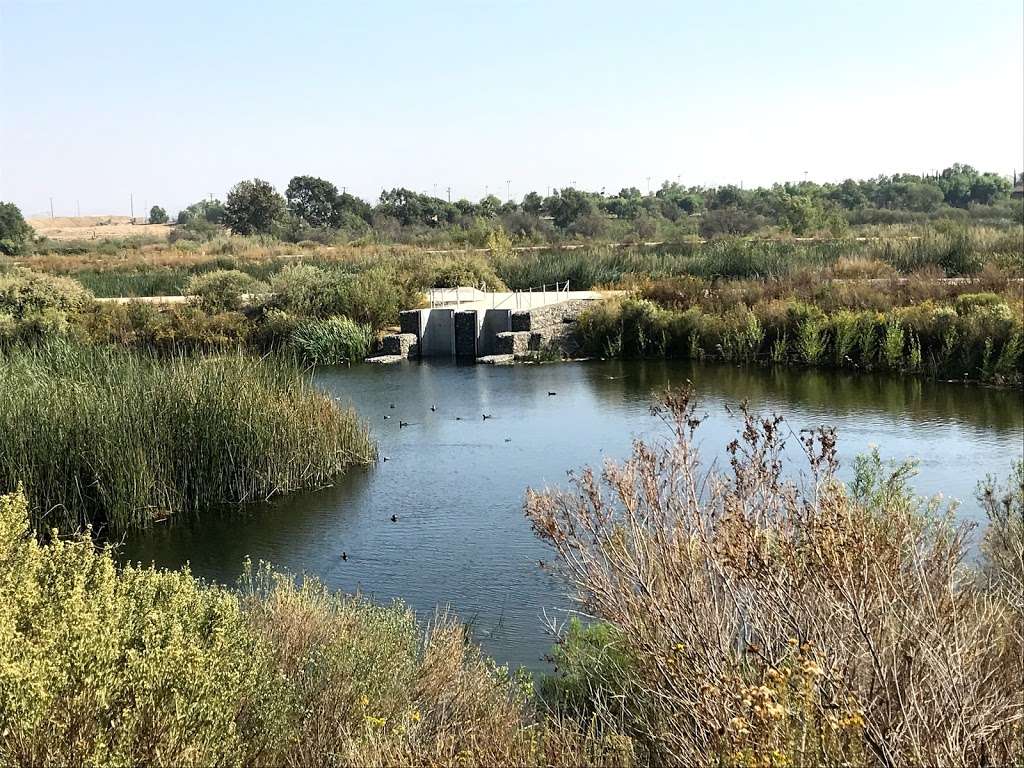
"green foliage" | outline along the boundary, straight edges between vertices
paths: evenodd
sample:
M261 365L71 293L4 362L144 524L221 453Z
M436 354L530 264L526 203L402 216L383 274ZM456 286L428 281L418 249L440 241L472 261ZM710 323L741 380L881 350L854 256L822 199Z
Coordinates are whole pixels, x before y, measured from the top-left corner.
M0 201L0 253L8 256L21 254L30 242L33 234L33 229L24 219L20 210L15 204Z
M217 200L208 200L204 199L187 207L179 212L176 222L180 225L185 225L200 221L204 221L210 224L219 225L224 222L224 204Z
M289 212L310 227L335 227L339 225L341 212L339 205L339 193L335 185L323 179L310 176L296 176L290 180L285 193Z
M165 209L157 205L153 205L150 210L148 220L149 224L164 224L168 223L169 219L168 215Z
M291 334L291 343L303 361L313 365L335 365L349 362L359 362L369 356L376 341L376 334L371 326L360 324L346 317L332 317L324 319L315 318L300 322Z
M581 344L588 353L601 356L711 358L737 362L798 360L809 365L869 370L880 367L887 370L920 373L943 378L967 378L1017 386L1024 383L1024 324L999 295L965 294L953 307L929 302L882 311L841 308L829 313L815 304L794 300L737 302L730 294L718 298L707 289L692 289L677 281L649 288L644 295L658 299L658 303L633 299L607 301L583 314L576 327Z
M201 308L208 312L231 311L241 309L245 295L255 293L260 287L256 280L250 275L234 269L221 269L194 275L190 277L184 291L185 295L192 297Z
M557 762L574 765L585 752L570 748L568 729L549 740L547 731L529 719L525 686L481 656L454 620L441 616L422 634L412 612L399 603L380 607L363 599L332 594L314 579L298 583L263 566L248 566L237 591L205 583L182 571L115 565L110 550L97 548L89 538L57 538L42 546L30 532L26 497L18 493L0 497L0 752L3 765L467 765L548 765L560 749L569 752Z
M541 701L550 708L585 722L599 712L604 713L610 710L621 715L628 707L624 701L631 676L635 674L634 663L617 628L608 623L596 622L584 625L578 618L573 617L554 648L551 659L555 667L554 673L541 678L539 688Z
M81 348L59 343L32 350L12 349L0 355L0 389L6 397L0 416L0 490L26 484L34 516L66 531L91 523L118 531L145 526L165 516L263 499L274 494L323 485L349 465L371 461L375 451L364 427L351 411L344 410L316 389L294 367L274 358L255 359L237 355L166 359L109 348Z
M246 235L270 233L284 218L286 208L284 199L276 192L270 183L259 179L241 181L233 187L228 194L224 210L224 224L236 234Z

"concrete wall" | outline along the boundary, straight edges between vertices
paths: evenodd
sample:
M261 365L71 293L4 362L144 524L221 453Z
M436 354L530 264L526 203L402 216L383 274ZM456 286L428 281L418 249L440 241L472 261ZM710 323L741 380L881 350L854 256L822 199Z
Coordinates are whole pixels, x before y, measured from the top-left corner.
M497 354L496 337L500 333L512 330L511 321L512 310L508 309L486 309L482 314L478 335L477 350L478 356Z
M419 352L422 357L453 357L455 352L454 317L454 310L446 308L419 310L420 316L420 337Z

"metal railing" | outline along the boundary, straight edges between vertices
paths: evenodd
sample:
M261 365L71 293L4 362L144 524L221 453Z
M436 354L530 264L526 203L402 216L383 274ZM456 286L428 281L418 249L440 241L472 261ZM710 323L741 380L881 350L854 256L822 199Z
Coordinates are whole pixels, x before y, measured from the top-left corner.
M428 298L430 308L455 304L456 307L463 302L486 301L487 296L491 296L491 308L495 309L507 306L517 309L529 309L535 306L543 306L549 303L566 300L570 292L568 281L540 285L518 290L504 295L501 301L497 299L498 293L487 293L474 289L467 289L467 293L462 293L463 288L428 288Z

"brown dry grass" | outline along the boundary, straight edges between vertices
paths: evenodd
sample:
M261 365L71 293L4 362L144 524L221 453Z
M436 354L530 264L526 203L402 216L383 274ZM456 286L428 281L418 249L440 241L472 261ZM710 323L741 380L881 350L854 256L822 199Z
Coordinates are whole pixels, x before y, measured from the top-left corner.
M131 218L126 216L82 216L76 217L36 218L28 219L27 223L36 231L37 235L46 237L53 240L73 240L111 238L156 237L167 238L172 228L170 224L132 224ZM136 217L136 221L141 222L145 220L144 216Z

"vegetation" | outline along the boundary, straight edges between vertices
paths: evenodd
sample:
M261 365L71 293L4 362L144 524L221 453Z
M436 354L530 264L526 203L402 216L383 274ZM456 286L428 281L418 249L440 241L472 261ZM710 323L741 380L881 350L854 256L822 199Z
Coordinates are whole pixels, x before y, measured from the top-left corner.
M1006 528L1009 515L993 514L987 552L999 551L998 579L987 580L964 565L969 529L954 524L948 512L914 497L907 483L912 466L885 467L875 452L857 460L855 479L849 487L836 480L836 436L828 430L800 434L809 476L798 486L784 475L785 426L780 419L747 417L742 437L729 445L729 469L702 471L693 435L701 422L689 393L673 392L659 409L674 433L665 444L636 443L632 457L622 465L608 462L600 476L588 469L574 477L571 491L529 492L525 509L536 531L556 555L551 568L565 580L585 612L610 628L581 642L578 631L563 648L561 680L575 711L587 711L598 733L627 735L642 762L658 765L892 765L1017 764L1024 758L1024 621L1020 610L1024 541ZM1012 486L989 509L1020 510L1022 489Z
M264 234L270 233L283 218L285 207L284 199L276 192L271 184L260 179L241 181L229 191L224 208L224 223L233 232L241 235Z
M153 205L150 210L148 220L149 224L166 224L169 220L166 210L159 206Z
M991 516L979 573L964 565L967 536L935 502L923 503L908 491L909 466L886 467L874 453L859 460L850 487L835 480L835 435L826 431L803 436L811 482L799 488L783 478L783 424L748 416L742 438L730 445L730 470L702 472L692 437L699 423L689 396L669 392L662 408L674 438L662 444L637 443L631 461L578 475L572 492L529 492L525 512L557 556L552 565L596 621L571 623L554 653L557 671L533 692L529 678L501 669L480 654L453 616L438 615L424 627L401 603L384 606L330 592L314 579L297 582L264 566L248 566L237 590L206 584L183 572L115 565L111 552L85 537L53 537L43 545L31 533L30 501L18 490L0 498L0 732L0 761L13 764L282 765L630 765L1015 764L1021 761L1024 542L1011 527L1024 499L1023 466L1006 489L989 482L980 491Z
M114 532L143 527L170 515L203 511L221 504L241 504L292 491L324 486L347 467L371 462L376 452L362 422L317 390L294 367L277 358L258 359L237 355L163 358L106 347L83 348L60 342L29 348L16 347L0 353L0 390L5 396L0 417L0 491L25 486L34 520L45 529L76 530L87 525Z
M792 286L759 283L713 288L698 280L678 280L651 284L645 296L606 302L582 316L578 329L584 349L598 356L665 357L822 366L859 370L883 370L961 380L978 380L1014 386L1024 383L1024 320L1020 286L1004 293L963 293L947 299L939 290L936 297L899 305L900 289L891 287L869 290L816 284L799 290Z
M313 365L335 365L343 363L360 362L370 355L376 340L376 335L370 326L360 324L346 317L331 317L324 319L313 318L300 323L292 333L291 342L292 346L304 361Z
M11 256L22 253L31 240L33 230L25 221L20 210L12 203L0 201L0 254Z
M207 312L235 311L241 308L246 294L255 293L259 285L251 275L237 270L215 270L207 273L196 274L189 278L184 290L185 295L192 297Z

